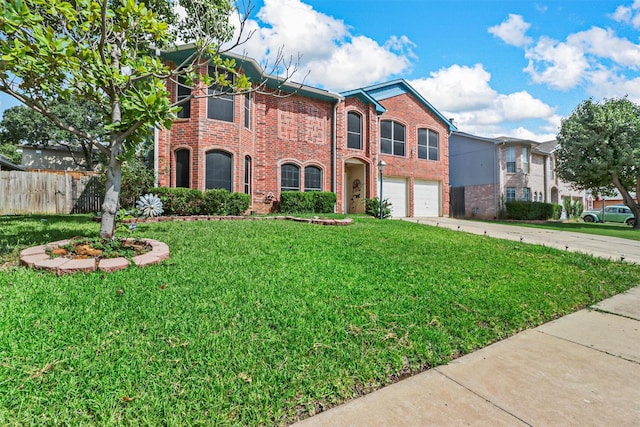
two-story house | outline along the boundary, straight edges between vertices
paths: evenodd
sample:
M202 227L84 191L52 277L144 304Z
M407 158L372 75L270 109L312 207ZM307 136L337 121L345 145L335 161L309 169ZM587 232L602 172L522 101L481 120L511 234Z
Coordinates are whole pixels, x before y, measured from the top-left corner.
M450 175L452 215L458 217L497 218L505 202L513 200L523 200L556 203L561 203L566 196L584 202L584 192L572 189L569 184L560 180L555 172L555 159L554 152L558 142L554 140L541 143L529 140L505 137L487 138L456 131L450 136Z
M336 213L363 213L365 199L376 197L380 190L380 172L378 165L382 159L387 164L382 181L383 198L392 201L392 216L440 216L449 214L449 134L456 128L405 81L398 80L338 94L310 86L285 82L275 76L267 75L255 61L250 58L228 55L235 58L240 69L253 83L267 89L236 96L214 86L195 89L213 97L193 97L182 109L170 130L161 128L155 134L156 166L159 185L201 189L225 188L230 191L248 193L251 197L251 212L262 213L273 212L282 191L331 191L337 194ZM162 53L165 60L178 64L192 52L193 46L185 45L173 51ZM168 87L174 100L189 96L191 89L178 83ZM279 96L268 93L270 88L279 90Z

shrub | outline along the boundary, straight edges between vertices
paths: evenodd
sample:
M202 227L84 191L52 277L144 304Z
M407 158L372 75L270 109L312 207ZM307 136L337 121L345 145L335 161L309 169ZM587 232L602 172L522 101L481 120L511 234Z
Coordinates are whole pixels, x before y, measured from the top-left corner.
M279 208L282 213L306 213L313 212L312 192L287 191L283 191L280 196L280 201Z
M153 189L153 193L160 197L163 204L164 213L167 215L196 215L201 212L203 201L203 193L199 190L187 188L175 188L161 187Z
M209 189L204 192L201 213L207 215L223 215L227 213L225 207L231 194L225 189Z
M380 204L379 199L377 197L369 199L365 199L365 210L366 214L378 218L380 217ZM391 207L392 205L387 198L382 201L382 218L389 218L391 215Z
M546 220L552 217L554 210L553 206L549 203L525 201L510 201L505 203L506 210L509 218L517 220Z
M562 205L558 204L552 204L553 208L553 210L552 219L556 220L560 219L562 213L563 207Z
M251 198L249 194L241 193L234 193L229 194L225 207L226 214L236 216L244 214L250 206Z
M333 213L335 204L337 200L336 194L332 192L311 192L312 197L313 212L318 213Z

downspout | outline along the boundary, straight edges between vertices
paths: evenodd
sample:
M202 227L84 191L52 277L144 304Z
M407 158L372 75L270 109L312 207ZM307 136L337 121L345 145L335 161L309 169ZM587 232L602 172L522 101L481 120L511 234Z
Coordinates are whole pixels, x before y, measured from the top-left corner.
M337 114L338 104L340 103L340 99L337 99L334 105L333 110L332 136L332 180L331 189L333 193L337 195ZM334 213L336 213L337 209L337 198L334 207Z
M498 197L498 189L499 183L497 178L498 174L497 167L498 169L498 145L494 144L493 168L493 174L494 196L494 217L495 219L499 218L499 209L500 209Z
M159 170L158 172L159 166L159 129L156 125L154 128L154 187L157 188L159 180Z

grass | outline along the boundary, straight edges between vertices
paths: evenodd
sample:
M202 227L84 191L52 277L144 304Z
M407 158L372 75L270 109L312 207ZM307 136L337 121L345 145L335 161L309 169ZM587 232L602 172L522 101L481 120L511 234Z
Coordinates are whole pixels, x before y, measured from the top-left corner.
M587 223L583 221L575 221L571 220L562 222L556 221L539 222L509 221L497 221L502 224L535 228L541 228L562 231L566 231L605 236L621 238L640 241L640 231L633 228L625 224L617 223Z
M134 236L162 240L171 247L171 258L160 265L114 272L57 277L45 272L10 266L0 272L0 425L63 424L96 425L284 425L439 364L632 287L640 282L639 266L597 259L576 253L465 234L404 222L356 218L354 226L330 227L283 221L172 222L140 224ZM83 216L59 217L0 217L0 256L10 265L20 248L97 231L99 226Z

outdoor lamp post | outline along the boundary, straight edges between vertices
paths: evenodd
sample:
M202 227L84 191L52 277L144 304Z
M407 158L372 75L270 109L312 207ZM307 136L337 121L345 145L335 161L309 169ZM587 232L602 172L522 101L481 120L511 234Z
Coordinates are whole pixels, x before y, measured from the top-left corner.
M380 177L380 185L379 206L379 219L383 219L383 179L384 171L386 167L386 162L383 161L385 160L380 159L377 165L379 169Z

